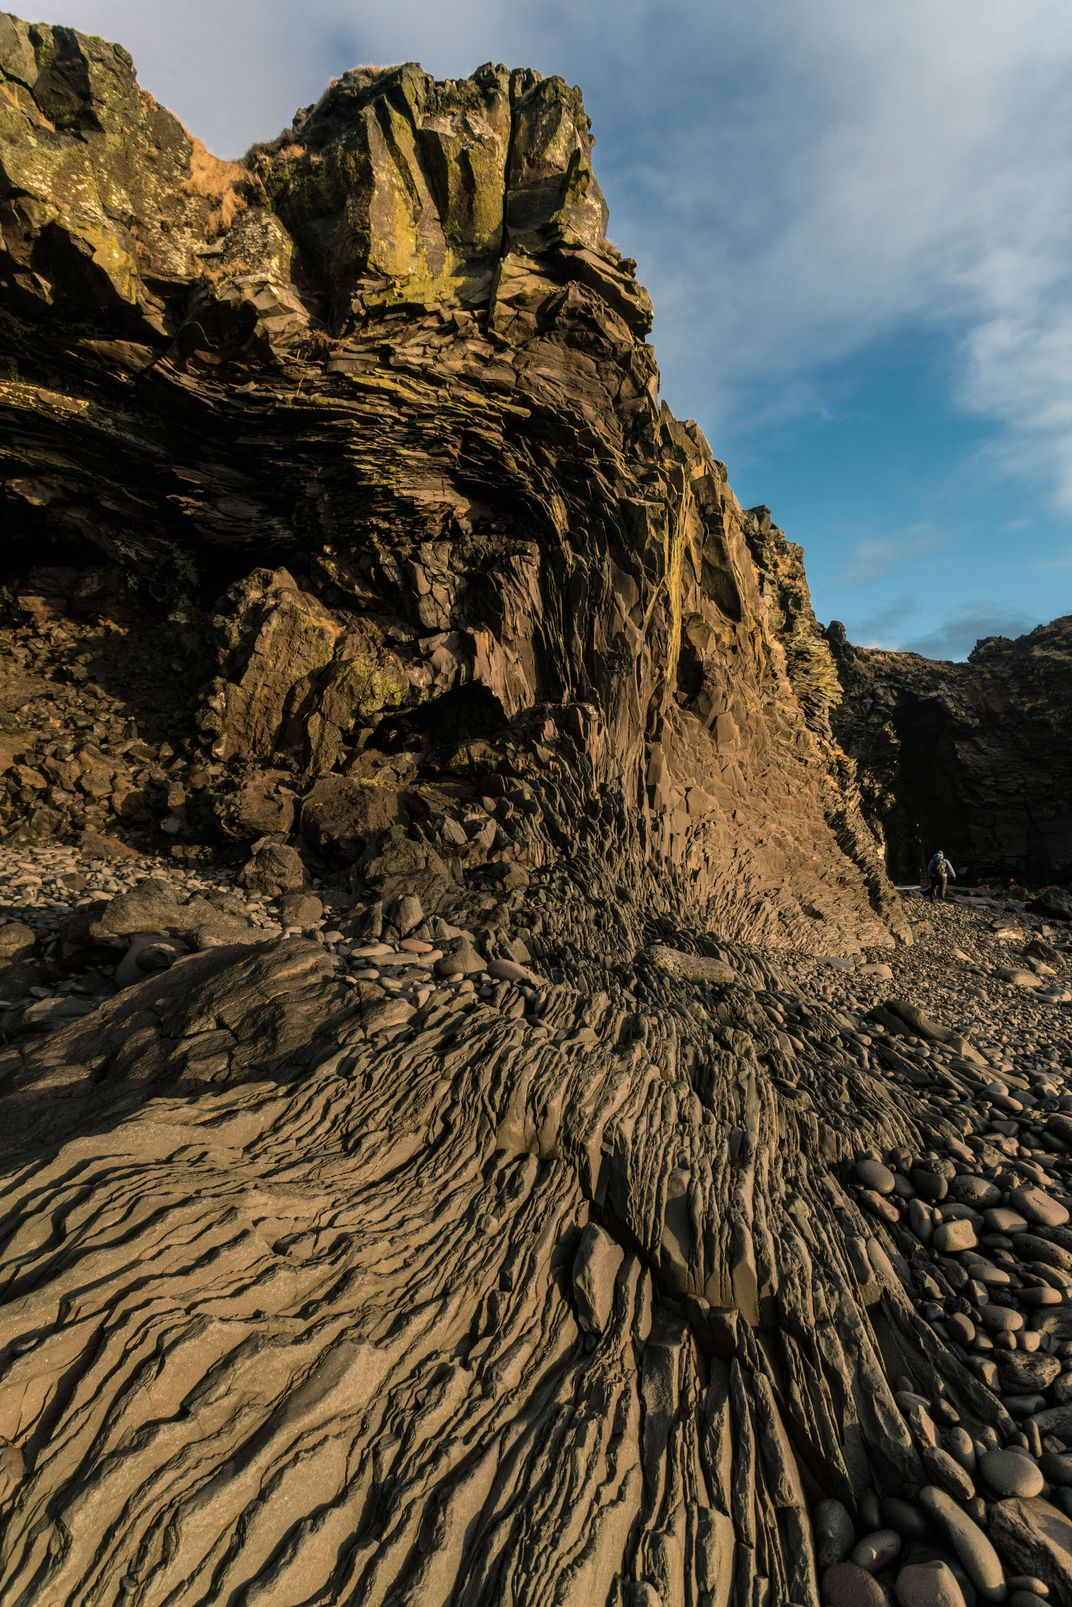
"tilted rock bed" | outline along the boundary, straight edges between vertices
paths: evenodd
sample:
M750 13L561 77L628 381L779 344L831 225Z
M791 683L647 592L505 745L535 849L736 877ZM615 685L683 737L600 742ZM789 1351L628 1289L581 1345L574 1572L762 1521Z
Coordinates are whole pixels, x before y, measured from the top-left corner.
M829 722L839 685L795 548L762 509L742 510L699 429L660 404L647 295L609 240L581 95L558 80L492 66L442 84L412 66L347 72L279 139L223 164L142 91L118 46L0 15L1 476L10 537L0 636L0 1003L0 1380L0 1600L38 1605L610 1603L631 1607L1068 1600L1062 1319L1069 991L1068 944L1022 909L923 910L912 952L889 947L908 929Z
M380 877L424 869L455 884L492 866L529 867L588 850L612 868L632 900L748 940L852 947L896 936L899 913L829 720L838 677L810 605L801 554L762 508L743 510L696 423L676 420L659 398L649 298L611 241L581 93L558 79L487 64L467 79L438 82L415 66L347 71L280 138L221 163L137 85L130 57L117 45L0 14L0 483L8 538L0 610L0 825L40 840L74 840L88 828L175 855L278 836Z
M37 930L46 953L80 897L111 948L88 1012L51 1030L19 1021L0 1062L5 1160L0 1336L4 1599L76 1603L209 1601L287 1603L568 1601L823 1604L1070 1600L1070 1204L1072 1016L996 975L998 961L1045 942L1057 980L1070 976L1067 937L1020 913L1021 939L997 937L995 909L917 907L916 947L883 955L891 976L646 925L582 864L541 873L463 926L461 910L426 913L415 893L368 906L327 885L270 897L235 887L225 875L152 862L40 864L5 855L6 914ZM117 986L146 911L198 910L199 899L235 923L240 903L255 931L139 933L181 947L164 968ZM955 949L971 956L972 993L956 968Z

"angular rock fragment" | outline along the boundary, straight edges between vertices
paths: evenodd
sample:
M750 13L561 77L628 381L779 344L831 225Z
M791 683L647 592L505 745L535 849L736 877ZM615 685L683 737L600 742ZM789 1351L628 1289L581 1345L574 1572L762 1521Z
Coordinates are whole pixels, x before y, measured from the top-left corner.
M573 1261L572 1279L579 1324L587 1333L598 1334L609 1325L613 1304L615 1283L623 1261L623 1252L597 1224L588 1224L582 1232Z
M34 959L13 938L0 1069L1 1595L70 1607L123 1595L163 1601L746 1603L753 1607L1003 1599L1015 1554L1052 1573L1058 1527L1041 1511L1038 1477L1063 1501L1069 1425L1065 1211L1070 1137L1057 1060L1026 1070L1014 1035L968 1043L976 1021L903 983L906 921L831 730L836 667L811 610L800 555L762 509L742 510L699 430L662 407L635 268L610 245L579 92L495 65L443 84L413 66L348 72L278 140L219 164L137 86L125 53L71 32L0 18L0 300L15 367L0 372L0 444L22 713L0 735L0 821L54 843L129 834L156 872L75 869L74 912L60 923L32 866ZM243 896L196 880L212 844L230 879L247 853ZM1025 987L1002 1007L1059 1015ZM991 986L994 946L960 982ZM66 562L40 562L42 529ZM250 917L278 897L279 924Z
M991 1517L995 1542L1012 1567L1022 1573L1035 1576L1046 1583L1056 1603L1072 1597L1072 1519L1045 1500L1017 1497L998 1502L992 1510Z

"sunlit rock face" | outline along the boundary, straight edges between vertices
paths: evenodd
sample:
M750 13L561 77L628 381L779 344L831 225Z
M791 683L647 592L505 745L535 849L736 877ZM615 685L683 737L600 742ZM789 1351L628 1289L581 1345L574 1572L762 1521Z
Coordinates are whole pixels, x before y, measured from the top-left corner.
M5 17L0 27L3 72L0 244L5 562L16 593L43 590L27 570L51 563L52 614L86 570L116 572L165 631L181 621L193 709L172 742L225 798L257 769L284 775L299 804L319 778L336 773L405 794L402 827L523 781L536 809L519 841L503 830L493 855L543 861L580 847L639 898L686 911L725 933L845 952L895 926L872 842L829 737L824 700L792 677L777 590L765 579L760 516L742 512L700 432L658 403L648 297L606 235L606 208L591 166L592 141L579 93L557 80L487 65L468 79L438 84L416 66L346 73L276 141L231 164L217 161L136 85L129 57L116 46ZM181 844L217 827L222 805L210 825L192 808L170 823ZM41 824L59 834L78 826L61 802ZM476 847L452 878L478 868Z
M801 1607L888 1601L937 1569L995 1602L1029 1565L1062 1600L1070 1526L1046 1499L993 1500L975 1465L1033 1427L1033 1444L1060 1458L1070 1411L1056 1349L1067 1338L1072 1122L1056 1100L1068 955L1040 930L1026 987L953 966L911 970L943 918L958 943L980 911L941 908L911 947L830 723L841 688L794 548L762 508L741 510L699 430L659 405L646 295L610 242L578 92L496 66L443 85L413 67L348 73L274 143L220 164L136 87L126 54L99 40L0 20L0 326L5 590L0 648L0 822L0 888L37 923L0 922L0 1271L0 1600L60 1607L376 1607L552 1602L581 1607ZM1037 1344L975 1344L991 1307ZM1012 1047L1050 1035L1036 1080ZM987 925L991 969L1008 958Z

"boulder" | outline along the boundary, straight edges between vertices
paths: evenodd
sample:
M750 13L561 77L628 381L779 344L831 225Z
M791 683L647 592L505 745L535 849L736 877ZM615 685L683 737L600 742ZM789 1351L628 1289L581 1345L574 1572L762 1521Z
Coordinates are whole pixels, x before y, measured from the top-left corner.
M572 1280L578 1323L585 1332L597 1334L603 1331L610 1322L616 1280L624 1259L622 1248L597 1224L589 1223L583 1230L573 1259Z
M98 942L110 943L139 934L189 929L188 904L177 888L165 879L149 877L142 880L129 889L118 893L89 924L88 937Z
M271 897L300 889L306 881L306 870L299 853L290 846L273 842L263 842L257 845L239 875L239 882L250 891Z
M906 1565L898 1572L894 1593L897 1607L966 1607L966 1600L955 1575L947 1564L939 1560Z
M738 974L734 967L715 957L682 952L664 944L658 943L648 946L638 957L656 968L680 979L702 985L721 987L730 986L738 980Z
M1044 1481L1042 1472L1034 1459L1013 1449L996 1449L986 1452L980 1460L979 1467L983 1478L990 1491L999 1496L1032 1497L1041 1494Z
M884 1586L868 1572L851 1562L840 1562L826 1569L822 1576L823 1601L831 1607L891 1607L890 1598Z
M925 1486L920 1493L920 1503L946 1533L959 1559L981 1599L987 1602L1002 1602L1005 1598L1004 1574L999 1558L987 1536L950 1495L934 1486Z
M223 795L219 801L218 812L221 828L228 837L240 840L252 840L270 836L288 837L294 825L296 810L292 779L285 772L268 772L244 779L232 793Z
M990 1511L990 1522L993 1539L1012 1571L1037 1577L1048 1586L1055 1602L1072 1601L1072 1518L1044 1499L1015 1497L997 1502Z
M34 928L18 920L5 923L0 929L0 967L8 965L15 961L28 959L37 948L37 934Z
M284 925L301 927L307 929L315 926L324 914L324 905L315 894L296 891L287 893L281 898L279 911L280 919Z
M301 811L301 832L306 841L320 850L335 853L346 860L358 859L372 838L405 820L407 815L404 794L376 784L343 776L327 776L316 782L303 801Z

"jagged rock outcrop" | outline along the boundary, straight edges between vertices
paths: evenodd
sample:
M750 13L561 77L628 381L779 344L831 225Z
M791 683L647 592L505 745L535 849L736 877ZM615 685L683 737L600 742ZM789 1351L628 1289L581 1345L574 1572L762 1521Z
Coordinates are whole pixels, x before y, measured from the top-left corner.
M834 731L845 750L857 760L866 810L885 835L889 871L897 880L913 880L936 848L941 847L961 873L979 881L1015 879L1035 886L1072 880L1072 616L1063 616L1013 641L999 636L980 640L965 663L934 662L913 654L854 647L836 624L828 633L844 695L833 716Z
M85 700L95 684L93 645L64 651L64 598L116 646L132 647L124 699L131 729L91 743L99 777L87 805L77 750L13 721L5 736L8 818L39 832L163 830L175 846L291 832L322 777L341 776L400 795L390 844L420 838L456 885L494 856L532 867L581 845L603 856L632 896L691 913L726 934L843 951L898 926L873 845L826 727L825 694L782 629L789 591L756 567L770 521L742 512L698 429L659 405L647 296L610 242L580 94L558 81L487 65L469 79L439 85L416 67L346 73L276 141L231 164L217 161L137 87L128 56L112 45L5 17L0 23L0 459L14 640L33 658L57 656ZM157 622L188 699L180 709L173 687L166 756L138 760L141 673ZM480 800L519 795L519 830ZM114 619L116 582L139 603L132 620ZM332 853L317 802L307 813L317 850ZM32 601L46 595L53 634L42 644ZM265 797L290 798L273 821ZM366 869L384 858L367 837Z
M547 1600L614 1607L837 1607L897 1601L1014 1600L1012 1580L1037 1579L1058 1605L1072 1598L1072 1243L1072 1102L1068 1016L1034 990L1002 1015L1021 1024L998 1080L986 1053L880 981L872 1009L794 983L768 953L639 923L629 905L593 907L564 866L539 870L495 904L495 923L465 934L405 898L335 918L344 929L375 914L375 934L235 935L140 979L50 1032L27 1031L0 1054L0 1514L0 1578L5 1601L91 1607L123 1597L143 1607L234 1599L322 1607ZM119 944L154 924L175 935L233 908L238 895L128 875L108 904L75 907L58 932ZM956 1027L979 1022L969 989L939 974ZM1045 972L1072 978L1072 956L1050 944ZM33 920L63 886L59 854ZM35 933L25 924L6 947L14 965Z
M829 723L836 688L795 549L761 509L742 512L698 430L659 407L645 293L609 242L578 92L497 66L443 85L413 67L346 74L276 142L220 164L136 87L128 56L98 40L0 17L0 453L8 542L0 816L27 843L0 851L0 1024L0 1597L27 1607L376 1606L553 1602L588 1607L832 1607L1010 1596L1069 1596L1072 1096L1063 1077L1072 968L1056 934L1028 914L1013 969L995 933L987 988L953 987L938 1011L886 990L916 947L848 972L847 952L905 930ZM977 1000L996 997L1004 1019L977 1042Z

